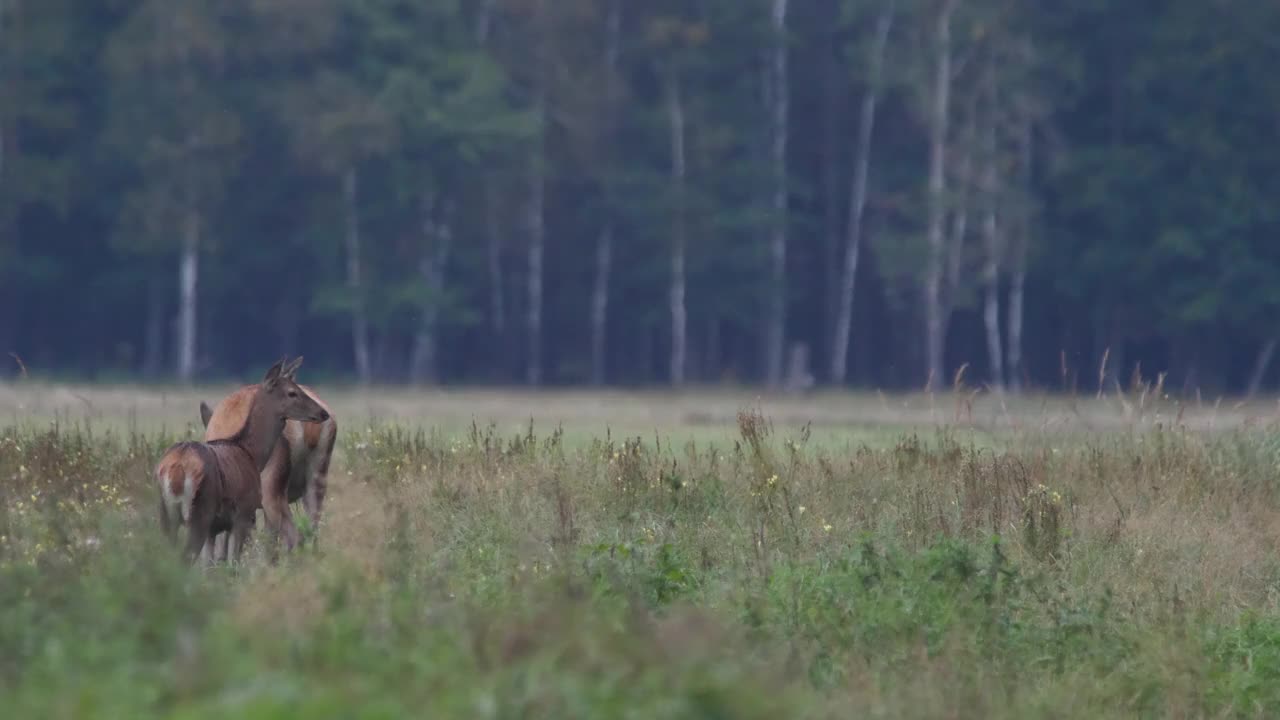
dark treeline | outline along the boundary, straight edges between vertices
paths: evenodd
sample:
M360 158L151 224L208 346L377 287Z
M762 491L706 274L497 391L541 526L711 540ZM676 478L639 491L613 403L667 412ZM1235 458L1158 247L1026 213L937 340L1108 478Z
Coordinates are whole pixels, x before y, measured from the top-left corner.
M610 384L799 381L890 388L945 386L965 363L968 383L1095 390L1104 355L1109 389L1166 371L1170 389L1241 392L1275 385L1271 356L1280 336L1280 81L1280 3L1189 0L1081 0L1063 4L992 0L282 0L212 3L165 0L0 0L0 350L15 352L32 371L98 377L213 377L256 372L282 353L305 353L309 372L380 382Z

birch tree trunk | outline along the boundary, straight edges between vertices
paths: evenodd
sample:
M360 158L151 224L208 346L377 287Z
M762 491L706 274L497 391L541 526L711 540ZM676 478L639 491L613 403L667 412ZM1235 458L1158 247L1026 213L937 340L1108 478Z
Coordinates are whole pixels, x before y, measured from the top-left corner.
M1007 369L1010 389L1016 393L1022 390L1022 336L1027 256L1032 225L1030 207L1022 207L1018 214L1018 227L1010 251L1010 281L1007 342ZM1032 136L1031 115L1023 109L1018 128L1018 174L1025 194L1031 190Z
M618 102L616 80L619 51L623 0L611 0L606 21L606 69L604 81L606 125L604 142L609 146L602 161L603 175L602 183L606 206L604 226L598 236L595 254L594 275L590 308L590 320L591 384L598 386L603 385L606 377L606 348L609 288L614 238L614 215L612 145L616 141L615 134Z
M778 388L782 377L784 348L786 336L786 315L787 205L787 146L789 95L787 72L788 49L787 16L788 0L772 0L772 26L774 38L770 77L771 157L773 180L772 208L773 218L769 249L771 267L769 312L766 336L766 364L768 386Z
M836 341L834 330L837 324L840 293L841 269L845 229L843 224L840 182L840 107L845 81L845 66L837 56L838 32L831 30L823 34L821 67L822 87L822 153L821 160L823 204L823 324L823 348L834 348ZM836 28L841 12L840 3L833 0L825 0L823 18L830 28Z
M489 301L491 330L500 344L506 329L506 321L502 256L502 240L498 215L498 207L493 177L486 172L481 177L484 212L484 226L487 243L487 266L489 281ZM494 0L482 0L477 20L476 29L477 45L483 50L487 45L491 25Z
M449 223L449 213L446 207L437 208L434 198L429 197L424 200L422 225L421 229L424 243L418 267L423 284L437 296L423 308L420 324L415 336L409 371L411 382L417 384L438 382L437 337L439 310L438 296L443 292L445 281L445 270L452 245L452 232Z
M9 136L12 124L8 116L16 100L14 89L13 69L9 66L11 62L8 54L12 52L9 36L8 18L9 8L9 0L0 0L0 192L7 194L7 156ZM0 223L4 223L8 218L4 207L0 204ZM0 232L8 231L6 226L0 225Z
M14 171L21 152L17 114L20 92L20 74L15 61L25 52L22 22L22 3L18 0L0 0L0 260L19 244L16 195L13 189L19 179ZM13 320L19 304L11 288L8 292L0 291L0 341L7 352L13 331ZM0 284L11 286L11 269L0 263Z
M946 146L949 116L951 81L951 18L958 0L943 0L936 19L935 39L935 69L933 82L929 129L928 226L927 230L928 252L924 285L926 366L928 374L926 389L932 390L944 382L943 373L945 326L943 288L945 265L947 261L946 212Z
M610 270L612 261L613 243L613 224L609 220L602 230L596 244L594 278L590 309L591 375L591 384L598 386L604 385L606 376L606 344Z
M185 383L192 380L195 370L197 335L197 291L199 254L200 220L198 213L193 210L188 210L184 219L182 242L179 263L179 308L177 342L177 375L179 380Z
M673 206L669 295L671 323L670 376L671 385L678 387L684 385L687 353L687 314L685 300L686 281L685 260L685 194L686 172L685 143L685 118L679 76L674 70L668 86L668 111L671 137Z
M1273 358L1279 339L1275 337L1271 337L1265 342L1260 350L1251 373L1246 396L1252 400L1259 392Z
M544 138L540 135L536 142L536 147L530 170L530 183L527 216L529 238L528 242L527 269L528 274L526 328L528 335L526 381L529 385L536 386L542 383L542 314L543 292L543 266L545 239L544 210L545 196L545 180L543 172L544 148ZM545 116L545 100L539 91L537 113L540 118Z
M846 378L848 350L852 322L854 295L862 235L862 224L866 200L872 139L885 50L893 22L896 0L890 0L882 10L877 20L875 35L869 58L867 86L861 103L854 173L850 194L849 215L840 282L838 310L832 335L833 339L830 373L833 384L843 384Z
M355 167L348 167L343 176L343 200L345 221L346 277L347 287L350 294L353 348L357 377L360 383L367 384L372 380L372 370L367 319L361 269L361 241L359 229L358 202L358 175Z
M944 348L961 283L962 262L969 233L968 222L975 194L974 167L980 150L978 141L979 135L978 93L972 91L960 117L961 123L955 142L948 141L948 150L956 157L953 181L948 190L950 209L950 230L946 237L945 258L946 271L941 292L940 308L942 344Z
M981 119L983 138L982 147L983 176L982 174L984 264L983 272L984 294L983 313L991 384L1000 393L1004 388L1003 357L999 318L999 282L1000 260L1002 253L997 212L1000 189L999 185L996 128L998 118L993 59L989 59L984 69L983 88L987 109Z
M547 115L546 58L546 39L541 28L545 11L543 0L536 0L534 21L537 25L535 43L534 113L538 129L530 162L529 193L527 212L528 247L527 252L527 293L526 326L527 338L526 383L532 386L540 385L543 378L542 355L543 265L545 245L545 128Z
M0 190L7 192L8 172L11 162L10 155L17 152L17 125L14 116L18 100L18 72L14 65L22 52L22 35L19 31L19 17L21 10L19 0L0 0ZM0 204L0 221L8 220L4 206Z
M497 213L496 193L491 180L486 178L482 189L485 215L484 225L488 248L487 258L490 298L490 318L491 328L496 338L501 339L505 333L506 323L504 283L502 261L502 238Z

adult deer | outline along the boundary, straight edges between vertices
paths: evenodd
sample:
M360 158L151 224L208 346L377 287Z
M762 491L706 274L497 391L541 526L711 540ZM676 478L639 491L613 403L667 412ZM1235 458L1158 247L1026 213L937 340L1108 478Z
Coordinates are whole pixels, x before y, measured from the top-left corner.
M322 422L329 418L328 411L297 385L292 376L302 358L286 368L283 357L267 371L236 432L225 438L197 442L189 441L176 443L166 450L156 465L154 476L159 486L161 524L170 538L176 541L178 526L187 526L185 556L193 562L214 532L229 529L228 550L237 562L262 501L260 473L267 464L288 420Z
M293 549L302 539L294 523L290 504L302 498L312 528L318 527L327 488L327 475L336 438L336 422L329 408L309 386L299 385L300 390L326 411L326 417L319 421L286 420L284 429L260 474L260 489L265 520L271 533L270 550L273 558L276 551L278 537L283 536L287 549ZM213 410L204 402L200 403L201 419L206 428L205 441L233 436L243 424L251 406L261 391L262 385L248 385L240 388L224 399ZM227 536L224 531L211 538L206 553L214 560L225 560L227 552ZM284 369L283 374L293 381L300 359Z

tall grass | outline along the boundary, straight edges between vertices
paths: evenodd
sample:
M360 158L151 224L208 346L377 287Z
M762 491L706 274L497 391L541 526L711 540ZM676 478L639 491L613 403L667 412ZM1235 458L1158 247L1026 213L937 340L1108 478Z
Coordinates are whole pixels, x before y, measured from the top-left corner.
M344 430L319 540L271 567L254 547L241 568L183 568L158 530L150 467L171 436L133 431L99 434L86 427L9 426L0 432L0 692L16 717L1009 717L1265 717L1280 714L1279 442L1271 429L1255 427L1208 435L1170 428L1065 438L1036 430L1006 438L998 451L970 444L948 429L845 449L815 444L807 428L779 430L757 411L743 411L732 440L714 443L609 435L569 445L560 431L512 433L477 425L451 437L388 423Z

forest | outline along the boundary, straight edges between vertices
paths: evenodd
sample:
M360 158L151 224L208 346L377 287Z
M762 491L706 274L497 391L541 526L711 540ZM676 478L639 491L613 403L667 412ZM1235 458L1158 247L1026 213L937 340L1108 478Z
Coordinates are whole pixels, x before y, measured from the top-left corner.
M1091 392L1162 376L1168 392L1258 393L1280 385L1274 354L1280 335L1280 153L1273 142L1280 117L1280 4L1234 0L1079 0L1067 4L987 0L251 0L228 4L162 0L0 0L0 350L7 355L0 375L187 381L258 373L280 354L305 354L309 374L366 383L670 386L725 383L903 389L950 387L961 369L969 385Z

